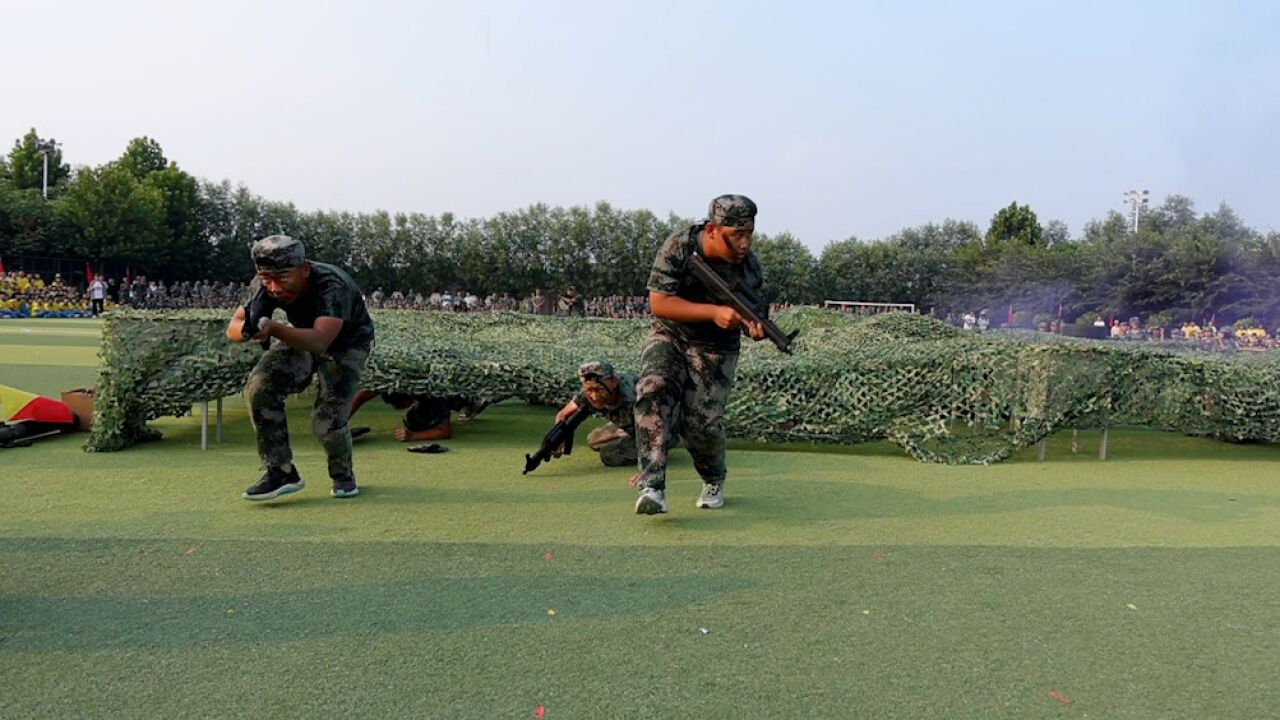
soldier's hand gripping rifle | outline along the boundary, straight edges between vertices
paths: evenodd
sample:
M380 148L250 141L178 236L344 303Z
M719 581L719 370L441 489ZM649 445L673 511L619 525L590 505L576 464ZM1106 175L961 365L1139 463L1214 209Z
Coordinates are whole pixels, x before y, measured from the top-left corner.
M591 408L588 403L583 403L576 411L561 421L557 422L546 435L537 451L532 455L526 454L525 467L522 474L527 474L538 467L541 463L550 461L558 449L563 446L563 455L571 454L575 432L578 427L591 413Z
M244 322L241 331L242 337L246 342L259 332L261 321L270 318L274 311L279 305L266 291L264 287L259 287L251 299L245 310ZM261 345L264 350L269 349L269 338L261 341Z
M700 255L692 254L689 260L689 268L698 279L707 287L721 304L731 307L741 315L745 320L760 324L769 340L782 352L790 354L792 342L799 333L799 329L788 335L771 320L761 315L755 308L765 308L763 300L744 288L731 288L706 262Z

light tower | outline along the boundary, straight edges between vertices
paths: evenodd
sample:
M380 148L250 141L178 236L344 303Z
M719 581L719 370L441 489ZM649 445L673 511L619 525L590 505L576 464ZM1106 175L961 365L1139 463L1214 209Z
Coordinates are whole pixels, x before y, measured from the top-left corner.
M1133 229L1134 233L1138 232L1141 209L1149 204L1149 190L1129 190L1124 194L1125 201L1131 205L1131 211L1133 219Z

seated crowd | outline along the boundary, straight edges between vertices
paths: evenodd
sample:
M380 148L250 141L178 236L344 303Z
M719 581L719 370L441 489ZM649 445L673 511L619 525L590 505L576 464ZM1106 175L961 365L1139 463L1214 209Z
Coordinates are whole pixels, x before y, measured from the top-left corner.
M90 304L83 291L63 283L61 276L56 274L48 284L39 275L16 271L0 273L0 318L35 317L88 317L90 313Z

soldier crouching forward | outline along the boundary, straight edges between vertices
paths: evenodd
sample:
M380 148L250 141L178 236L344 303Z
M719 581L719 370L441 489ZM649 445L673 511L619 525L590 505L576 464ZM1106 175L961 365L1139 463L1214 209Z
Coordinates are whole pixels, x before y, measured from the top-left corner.
M273 235L257 241L250 251L257 273L227 329L227 338L236 342L251 340L271 344L249 375L244 392L256 436L259 454L266 473L242 495L247 500L268 500L300 490L304 484L292 462L285 408L286 396L304 391L314 375L319 377L317 394L312 414L312 429L326 452L333 497L353 497L359 493L352 466L352 442L347 419L374 336L374 328L357 284L342 270L330 264L307 261L302 243L285 235ZM273 321L269 316L274 308L283 309L291 326Z
M628 373L616 374L611 364L603 360L586 362L578 369L581 391L556 414L556 423L562 422L584 405L591 407L591 414L603 415L609 422L591 431L587 438L589 446L600 454L601 463L610 467L633 466L637 463L637 452L634 417L636 376Z
M728 285L744 288L756 297L763 298L761 265L750 250L757 208L754 202L742 195L723 195L711 201L708 220L679 231L667 238L656 255L647 286L655 322L642 352L635 413L640 472L635 481L641 492L634 509L640 514L667 513L665 494L668 440L676 432L674 422L678 414L685 446L704 485L695 507L711 509L722 507L725 476L725 432L722 421L737 367L741 333L744 329L754 341L766 337L762 324L746 321L738 311L715 303L710 290L689 270L690 257L699 254ZM754 312L767 319L767 301Z

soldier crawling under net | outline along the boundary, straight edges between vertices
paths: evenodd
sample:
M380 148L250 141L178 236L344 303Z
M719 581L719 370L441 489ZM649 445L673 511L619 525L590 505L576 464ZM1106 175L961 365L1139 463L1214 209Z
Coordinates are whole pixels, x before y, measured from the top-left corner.
M380 392L362 388L353 399L351 412L352 417L368 401L378 397L396 409L405 411L401 425L392 432L398 442L413 442L451 439L453 434L452 412L458 412L460 420L466 421L476 417L488 404L478 399L457 396L441 397L423 394L414 394L394 392ZM350 429L354 439L371 433L371 428L363 426Z

